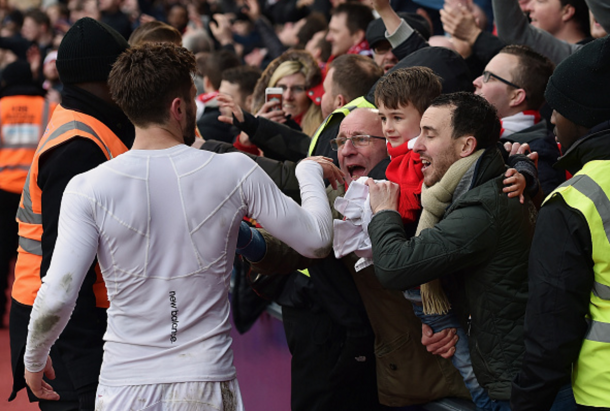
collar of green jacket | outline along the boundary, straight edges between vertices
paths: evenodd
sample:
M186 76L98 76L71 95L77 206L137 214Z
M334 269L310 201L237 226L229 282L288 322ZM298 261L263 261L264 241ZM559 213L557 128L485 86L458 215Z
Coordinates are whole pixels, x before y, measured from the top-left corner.
M506 168L504 160L501 153L495 144L492 146L487 148L475 164L474 168L474 172L465 174L464 179L469 179L469 182L460 182L459 186L463 186L467 191L479 186L494 178L496 178L504 172ZM457 199L458 194L457 189L453 200Z

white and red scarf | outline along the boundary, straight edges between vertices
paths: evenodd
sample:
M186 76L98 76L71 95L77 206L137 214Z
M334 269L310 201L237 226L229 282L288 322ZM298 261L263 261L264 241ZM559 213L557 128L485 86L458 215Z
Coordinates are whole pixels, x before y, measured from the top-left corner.
M533 126L539 122L541 117L538 111L534 110L526 110L511 116L505 117L500 120L502 125L501 132L501 137L507 137L513 134L521 131Z

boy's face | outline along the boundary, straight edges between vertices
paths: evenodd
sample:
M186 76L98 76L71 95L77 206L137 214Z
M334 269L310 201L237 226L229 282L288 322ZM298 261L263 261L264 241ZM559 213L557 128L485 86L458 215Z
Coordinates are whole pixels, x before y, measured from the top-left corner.
M395 109L388 108L381 102L378 108L384 135L392 147L396 147L420 135L420 126L421 116L418 110L412 104L402 105Z

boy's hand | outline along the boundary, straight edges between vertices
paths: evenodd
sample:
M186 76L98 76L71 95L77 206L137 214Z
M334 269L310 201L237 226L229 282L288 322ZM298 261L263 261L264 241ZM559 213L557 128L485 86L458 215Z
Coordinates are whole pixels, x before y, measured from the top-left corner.
M525 199L523 193L526 187L526 181L525 177L514 168L511 168L506 171L505 176L506 177L503 181L504 185L503 192L508 193L508 198L516 197L518 196L521 203L523 204Z
M537 152L532 152L530 147L528 143L521 144L516 142L514 143L507 142L503 144L505 149L509 153L509 157L514 155L519 154L527 155L528 158L533 161L536 168L538 168L538 162L539 156Z
M388 181L383 181L375 182L371 177L366 182L366 184L369 188L370 204L373 214L383 210L398 210L398 205L400 193L400 187L398 184Z

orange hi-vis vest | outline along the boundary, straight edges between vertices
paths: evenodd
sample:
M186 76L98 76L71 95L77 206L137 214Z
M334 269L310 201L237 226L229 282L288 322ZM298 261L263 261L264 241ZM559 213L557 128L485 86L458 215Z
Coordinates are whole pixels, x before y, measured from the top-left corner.
M45 130L50 116L57 105L46 100L41 96L34 96L20 95L18 96L8 96L0 99L0 189L12 193L21 193L38 144Z
M105 125L98 120L90 116L58 106L54 112L46 130L36 150L32 164L26 179L17 214L17 220L19 224L19 239L18 256L15 268L15 278L12 290L12 297L21 304L32 306L41 284L40 267L42 260L42 251L41 238L43 233L41 200L42 190L38 185L39 159L42 154L74 138L87 138L97 144L107 159L111 159L129 150L122 141ZM98 307L106 308L109 306L106 289L98 266L96 266L97 280L94 286L94 290Z

